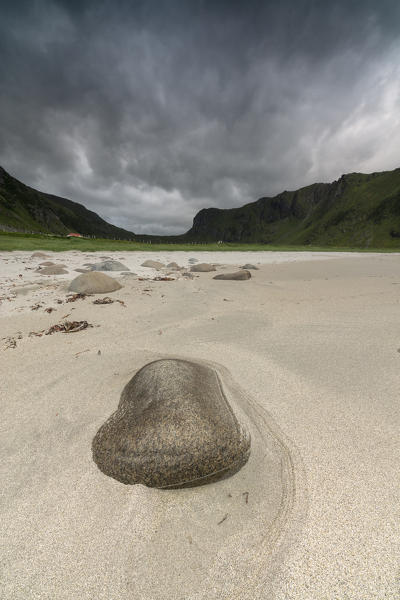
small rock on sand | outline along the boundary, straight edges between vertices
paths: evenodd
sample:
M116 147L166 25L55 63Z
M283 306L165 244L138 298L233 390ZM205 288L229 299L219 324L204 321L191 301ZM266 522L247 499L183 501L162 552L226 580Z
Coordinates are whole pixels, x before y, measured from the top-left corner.
M40 262L40 266L52 266L56 264L50 261L46 261L41 263Z
M52 266L48 266L37 270L36 272L40 273L42 275L57 275L66 274L69 272L68 271L64 269L65 265L56 265Z
M172 262L168 264L167 263L167 268L171 269L172 270L181 270L182 268L176 262Z
M259 270L257 266L247 263L239 268L249 270Z
M165 266L164 264L158 261L149 260L145 260L141 265L143 267L153 268L154 269L159 270Z
M247 270L242 270L237 272L220 274L213 277L213 279L220 280L246 280L251 278L251 273Z
M143 484L149 487L164 488L177 488L198 486L225 478L235 473L247 462L250 452L250 435L238 421L226 396L222 393L218 375L214 369L196 362L176 359L163 359L148 364L135 374L123 390L118 409L98 431L92 442L93 458L100 470L107 475L125 484Z
M122 287L119 282L104 273L95 271L92 271L87 273L82 274L77 277L70 283L69 290L77 293L92 294L109 293L121 289Z
M191 264L197 263L198 261L199 260L195 258L191 258L187 261Z
M129 268L123 265L121 262L112 260L107 260L93 265L92 264L91 269L94 271L129 271Z
M215 266L210 264L204 263L198 263L200 264L194 265L192 266L190 270L193 272L207 272L216 271L216 270Z
M48 258L50 257L46 254L42 252L34 252L31 256L31 258Z

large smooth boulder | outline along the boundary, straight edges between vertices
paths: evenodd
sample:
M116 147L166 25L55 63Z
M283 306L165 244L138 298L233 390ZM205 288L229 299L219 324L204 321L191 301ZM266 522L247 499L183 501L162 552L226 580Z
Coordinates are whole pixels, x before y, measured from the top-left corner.
M216 271L216 267L213 265L205 263L199 263L199 264L192 265L190 270L193 272L207 272Z
M247 462L250 452L250 435L236 417L223 390L218 374L214 369L195 362L175 359L164 359L150 363L137 372L124 388L117 411L107 420L94 437L92 445L93 459L102 472L125 484L143 484L149 487L166 488L193 487L228 477L238 471Z
M107 260L93 265L92 264L91 269L94 271L129 271L129 268L123 265L121 262L112 260Z
M220 274L213 277L213 279L220 280L246 280L251 278L251 273L247 270L242 270L237 272Z
M158 261L149 260L145 260L141 265L143 267L153 268L154 269L159 270L165 266L164 264Z
M119 282L104 273L95 271L90 271L92 272L84 273L78 276L70 283L69 290L70 291L78 293L91 294L96 294L109 293L121 289L122 287Z

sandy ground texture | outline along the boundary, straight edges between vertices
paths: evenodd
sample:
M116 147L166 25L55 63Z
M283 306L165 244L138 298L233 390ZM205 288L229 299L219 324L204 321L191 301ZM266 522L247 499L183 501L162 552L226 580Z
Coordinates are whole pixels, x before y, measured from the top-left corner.
M9 600L95 600L173 600L254 599L295 600L398 599L400 595L400 418L399 389L400 357L400 255L296 253L112 253L136 275L109 273L125 286L114 293L68 300L67 284L85 262L99 262L105 253L48 253L49 259L31 258L31 252L0 253L0 392L2 411L1 560L0 597ZM140 367L157 358L179 357L203 361L215 367L233 407L252 433L251 459L239 473L226 480L198 488L165 491L124 485L102 474L90 457L93 435L116 408L124 385ZM178 271L167 281L154 281L159 272L139 267L146 258L188 266L190 258L219 264L217 274L250 261L259 267L248 281L214 281L215 272L199 273L191 280ZM35 266L46 260L66 265L67 275L42 276ZM46 334L52 325L84 320L91 326L76 332ZM92 302L103 295L114 299L114 303L97 305Z

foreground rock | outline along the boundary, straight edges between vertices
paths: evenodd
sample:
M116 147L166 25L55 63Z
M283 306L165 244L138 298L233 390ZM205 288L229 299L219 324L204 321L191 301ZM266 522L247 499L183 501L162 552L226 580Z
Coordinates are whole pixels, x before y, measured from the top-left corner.
M242 270L237 272L220 274L213 277L213 279L220 280L246 280L251 278L251 273L247 270Z
M91 268L94 271L129 271L129 268L123 265L121 262L112 260L107 260L100 263L92 265Z
M200 264L193 265L190 270L193 272L207 272L216 271L216 270L215 266L210 264L204 263L198 263Z
M257 266L247 263L239 268L249 270L259 270Z
M65 265L56 265L52 266L49 266L35 270L37 272L43 275L56 275L67 274L68 272L65 268L64 269Z
M122 287L119 282L103 273L95 271L92 271L87 273L82 274L77 277L70 283L69 290L78 293L93 294L109 293L121 289Z
M137 372L123 390L118 409L97 432L92 444L93 458L100 470L107 475L125 484L143 484L149 487L168 488L191 487L223 479L237 472L247 462L250 452L250 435L239 423L222 391L217 373L211 368L194 362L172 359L165 359L150 363Z
M141 266L151 268L158 270L159 270L165 266L164 264L158 261L148 260L147 260L142 263Z

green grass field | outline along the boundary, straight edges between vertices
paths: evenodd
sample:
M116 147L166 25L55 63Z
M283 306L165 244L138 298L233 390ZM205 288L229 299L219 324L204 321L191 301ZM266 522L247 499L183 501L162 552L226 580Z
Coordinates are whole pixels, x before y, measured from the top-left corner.
M34 251L38 250L59 252L73 250L89 252L94 251L147 251L151 252L168 251L187 251L191 252L200 251L321 251L346 252L350 251L363 252L400 252L400 248L356 248L327 246L323 247L317 246L278 246L262 244L250 244L228 243L219 244L213 243L174 243L154 244L125 241L117 241L106 239L82 239L66 238L36 234L10 233L0 232L0 251Z

